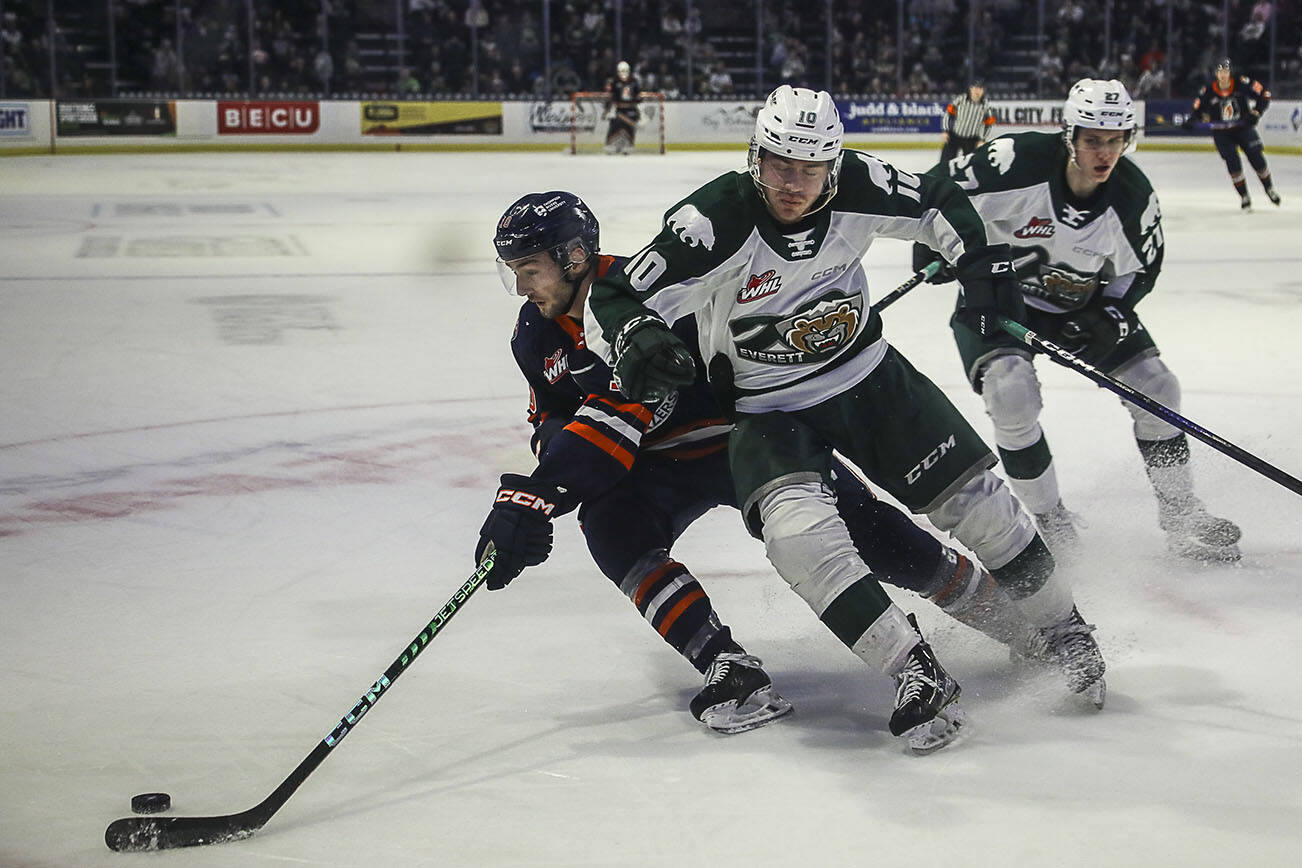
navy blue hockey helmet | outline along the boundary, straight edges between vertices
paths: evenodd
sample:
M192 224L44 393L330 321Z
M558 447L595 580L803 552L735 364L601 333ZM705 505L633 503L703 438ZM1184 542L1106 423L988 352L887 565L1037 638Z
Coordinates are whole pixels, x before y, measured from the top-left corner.
M599 224L594 214L578 196L564 191L525 194L504 212L498 223L494 241L499 263L505 264L542 252L548 252L563 270L596 254L599 249ZM513 291L514 278L507 282L508 269L504 269L503 278L509 291ZM571 254L581 248L585 256L576 260Z
M1215 65L1214 71L1218 72L1222 69L1224 69L1232 74L1234 71L1234 65L1229 57L1222 57Z

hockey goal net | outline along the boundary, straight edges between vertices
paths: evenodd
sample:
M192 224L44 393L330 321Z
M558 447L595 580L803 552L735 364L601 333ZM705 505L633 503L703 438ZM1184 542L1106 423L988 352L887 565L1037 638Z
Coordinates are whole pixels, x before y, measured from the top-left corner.
M606 110L607 94L603 92L575 92L571 99L570 130L570 153L574 154L619 152L614 146L608 147L607 136L613 111ZM639 116L632 146L625 152L657 154L665 154L665 133L664 94L659 92L639 92Z

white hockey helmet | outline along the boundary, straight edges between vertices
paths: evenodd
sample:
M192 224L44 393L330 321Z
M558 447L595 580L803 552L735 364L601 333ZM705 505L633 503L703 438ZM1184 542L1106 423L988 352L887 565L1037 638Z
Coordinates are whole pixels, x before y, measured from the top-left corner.
M626 61L620 61L617 65L616 71L617 75L620 79L627 79L631 74L631 69L630 64Z
M1124 85L1117 80L1085 79L1079 80L1070 90L1063 111L1064 138L1071 158L1075 159L1074 147L1076 131L1080 129L1119 130L1126 132L1126 154L1136 147L1136 124L1134 104Z
M844 128L830 93L783 84L773 91L757 114L754 134L751 140L747 167L762 196L766 188L759 178L761 150L791 159L831 163L822 194L809 213L822 207L835 195L842 159Z

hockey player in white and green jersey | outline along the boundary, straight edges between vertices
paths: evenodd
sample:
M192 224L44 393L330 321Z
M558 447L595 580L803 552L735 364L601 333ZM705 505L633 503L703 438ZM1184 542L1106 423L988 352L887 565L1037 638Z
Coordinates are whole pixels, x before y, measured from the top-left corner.
M714 389L736 420L729 445L733 478L748 530L763 540L774 567L839 639L870 665L897 679L897 703L890 730L915 742L943 746L958 732L957 685L934 658L913 620L892 603L854 549L831 493L829 472L833 448L860 467L870 480L973 550L1045 638L1072 688L1102 707L1104 661L1035 526L991 468L995 457L944 395L883 339L881 318L871 310L862 257L877 236L916 240L949 252L970 295L965 313L978 328L995 329L996 314L1019 315L1021 298L1013 283L1006 245L989 246L979 216L953 182L905 173L868 154L842 150L843 128L830 94L784 85L772 93L757 116L747 172L727 172L668 210L661 233L619 272L611 272L593 285L585 324L589 345L611 358L620 389L639 402L666 398L693 377L692 357L676 333L697 341Z
M984 221L991 241L1009 243L1026 305L1024 325L1124 383L1179 412L1180 383L1160 357L1152 336L1135 313L1136 304L1152 290L1163 261L1163 235L1158 197L1141 169L1123 154L1133 148L1136 125L1133 103L1121 82L1083 79L1072 87L1065 105L1063 133L1030 132L1001 136L971 154L934 167L930 174L951 178L968 193ZM982 336L968 327L959 311L951 323L966 372L994 423L996 444L1015 493L1032 513L1051 548L1068 551L1079 542L1073 514L1063 506L1051 453L1039 422L1042 400L1031 349L1003 332ZM1132 418L1134 434L1157 498L1160 523L1172 552L1198 560L1223 562L1238 560L1240 531L1233 522L1211 515L1193 491L1187 436L1173 425L1125 401ZM930 257L923 251L916 251L915 265Z

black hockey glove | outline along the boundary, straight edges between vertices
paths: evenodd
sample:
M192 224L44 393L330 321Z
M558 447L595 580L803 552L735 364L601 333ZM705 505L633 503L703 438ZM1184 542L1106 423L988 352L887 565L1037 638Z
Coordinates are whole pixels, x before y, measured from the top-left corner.
M613 344L615 357L614 372L615 381L624 395L640 403L653 404L663 400L678 388L695 382L696 370L690 351L662 320L651 314L643 314L632 319L621 328Z
M1246 118L1247 122L1250 126L1257 126L1261 118L1261 114L1256 111L1250 111Z
M1117 301L1098 307L1089 307L1072 314L1060 329L1064 349L1077 354L1085 352L1098 355L1105 354L1118 344L1143 328L1133 310Z
M546 560L552 548L553 533L551 515L563 513L563 494L555 486L537 482L523 475L504 474L492 508L480 531L480 539L475 551L476 564L480 561L489 542L495 545L496 553L494 563L486 581L489 590L498 590L505 587L527 567L541 564Z
M1180 126L1184 131L1189 132L1195 131L1196 119L1191 113Z
M963 282L963 302L957 313L960 321L984 338L989 338L1002 333L998 318L1002 316L1020 323L1025 319L1025 307L1020 284L1009 272L1009 276L970 278Z
M940 267L935 274L928 278L926 282L933 284L942 284L950 282L956 279L953 269L941 256L922 244L916 242L913 246L913 268L915 272L920 272L933 262L939 261Z

